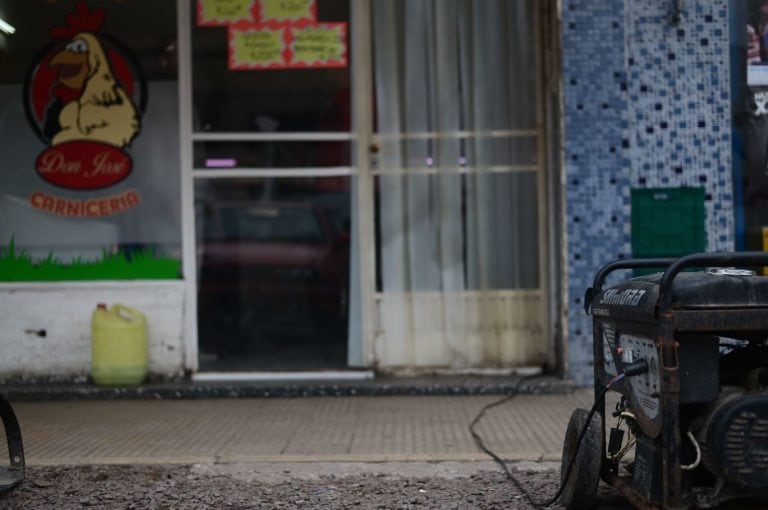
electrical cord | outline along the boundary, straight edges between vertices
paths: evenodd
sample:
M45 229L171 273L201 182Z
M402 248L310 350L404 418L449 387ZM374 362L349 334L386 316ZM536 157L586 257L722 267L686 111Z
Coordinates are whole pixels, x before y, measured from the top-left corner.
M682 465L681 468L683 470L692 470L699 466L702 458L701 449L696 439L691 431L687 431L687 436L692 443L695 449L696 453L696 457L695 461L691 464L687 465Z
M618 464L630 449L636 445L637 441L637 436L632 439L628 438L627 442L623 447L619 444L619 448L615 453L608 451L608 456L614 464ZM629 419L636 423L636 416L631 412L625 410L623 411L619 411L619 404L617 404L618 419L616 427L617 431L620 427L623 420L628 424L628 431L630 435L634 435L632 431L632 427L629 426Z
M520 483L503 460L486 446L481 436L474 430L475 426L489 409L496 407L512 399L519 394L519 390L524 382L537 376L529 376L521 378L514 387L510 394L497 401L483 407L468 428L477 446L501 466L507 476L533 506L541 508L550 506L558 501L564 489L569 478L579 450L590 423L598 407L598 403L603 401L603 397L612 386L625 377L642 373L643 367L646 372L649 366L643 361L624 368L624 372L616 376L602 388L587 416L584 427L581 431L577 440L575 449L569 461L560 487L554 496L544 501L539 501ZM645 364L644 368L641 364Z

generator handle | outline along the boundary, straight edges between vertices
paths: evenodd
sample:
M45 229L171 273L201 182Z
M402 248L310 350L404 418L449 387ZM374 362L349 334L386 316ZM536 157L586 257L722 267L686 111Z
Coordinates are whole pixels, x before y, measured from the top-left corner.
M708 253L697 253L684 256L677 259L667 267L661 278L659 286L659 313L664 312L670 309L673 301L672 286L674 279L683 269L691 267L730 267L738 265L750 267L763 266L768 266L768 252L754 251L750 252Z
M599 269L594 278L593 286L587 289L584 298L584 304L585 312L589 314L592 298L596 293L602 290L602 286L607 276L614 271L623 269L660 268L666 268L678 259L672 258L650 258L638 259L621 259L610 262Z

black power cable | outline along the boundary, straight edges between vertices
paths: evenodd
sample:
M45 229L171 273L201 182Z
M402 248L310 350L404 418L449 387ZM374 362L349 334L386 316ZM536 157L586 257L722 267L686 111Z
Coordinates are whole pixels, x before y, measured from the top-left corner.
M628 376L636 375L648 371L648 366L644 360L625 367L625 371L615 377L606 385L602 388L587 416L584 427L581 431L577 440L575 449L568 463L565 474L562 478L563 482L554 496L544 501L537 501L513 474L505 462L496 454L487 447L479 434L474 430L475 426L484 415L487 410L499 406L517 396L523 383L537 376L528 376L520 378L510 394L497 401L483 407L471 423L469 429L478 447L496 461L503 469L508 477L532 505L536 507L546 507L556 503L562 494L571 473L578 452L598 405L603 399L608 390L617 382Z

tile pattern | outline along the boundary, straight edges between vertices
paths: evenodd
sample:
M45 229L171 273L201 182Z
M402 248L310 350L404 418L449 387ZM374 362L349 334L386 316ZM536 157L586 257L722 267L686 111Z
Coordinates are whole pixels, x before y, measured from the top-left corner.
M706 194L708 251L733 249L734 238L731 164L730 93L727 0L694 0L683 2L682 21L675 26L669 17L674 2L659 0L640 2L606 2L599 0L564 0L563 5L563 74L565 113L565 141L566 217L567 221L569 366L570 374L577 382L588 383L592 380L591 319L583 312L583 295L597 269L610 260L631 256L630 193L632 188L657 187L704 186Z
M350 461L354 462L480 460L488 458L475 445L468 426L484 406L498 401L498 396L414 396L364 397L348 396L343 398L327 397L305 398L231 398L166 400L21 402L14 405L24 434L27 465L219 463ZM589 389L545 395L520 395L504 405L489 409L476 428L490 448L503 458L511 460L560 460L565 426L574 407L588 407L594 397ZM4 447L4 437L0 437L0 447Z

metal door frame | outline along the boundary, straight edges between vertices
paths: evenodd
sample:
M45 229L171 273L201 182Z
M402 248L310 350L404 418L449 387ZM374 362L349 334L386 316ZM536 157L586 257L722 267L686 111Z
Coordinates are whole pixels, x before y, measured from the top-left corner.
M185 286L185 305L183 319L184 368L193 373L198 370L196 247L194 198L194 179L199 178L349 176L353 185L349 191L356 196L352 203L358 220L351 249L357 251L360 300L360 338L348 334L348 352L355 350L360 354L349 360L351 366L372 367L376 362L373 350L375 331L375 259L374 184L369 151L373 141L373 92L371 0L350 0L350 25L352 108L352 125L349 133L194 133L192 122L191 5L185 0L177 0L180 162L181 170L182 264ZM560 134L559 117L561 97L559 86L559 30L557 0L536 1L536 56L539 66L537 83L539 155L538 159L540 284L543 302L541 322L548 345L550 367L561 373L565 372L567 336L562 325L567 323L561 297L564 293L565 279L562 268L563 224L562 184L555 170L560 168ZM274 168L216 170L193 168L193 142L198 141L350 141L354 166L319 170L306 169Z
M184 369L195 373L198 369L197 290L197 261L194 198L194 179L230 179L248 177L331 177L338 176L361 177L350 180L358 185L349 191L361 197L373 192L369 180L364 177L368 173L367 148L370 140L371 108L365 106L370 100L369 83L370 61L366 56L370 51L369 23L359 21L369 19L369 1L350 0L352 36L351 74L352 78L353 122L350 132L253 133L249 132L219 133L202 133L193 131L192 114L192 97L191 8L189 0L177 0L180 162L181 170L182 262L185 285L185 304L183 320ZM193 167L193 144L198 141L351 141L354 166L317 169L305 168L245 168L213 170ZM358 200L359 227L354 237L358 240L351 249L358 248L360 256L361 303L367 303L370 289L373 250L371 245L373 218L370 201ZM362 306L361 316L363 328L361 365L370 365L370 349L366 349L370 321L368 315L367 306Z

